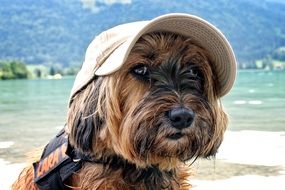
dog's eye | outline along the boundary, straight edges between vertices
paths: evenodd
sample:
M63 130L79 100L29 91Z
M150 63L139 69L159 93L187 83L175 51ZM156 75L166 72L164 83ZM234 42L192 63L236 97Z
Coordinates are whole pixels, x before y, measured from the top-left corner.
M189 60L185 66L184 69L185 74L187 73L188 76L194 78L198 77L200 76L200 72L197 65L196 65L194 61L190 60Z
M197 77L198 75L198 70L194 68L190 68L188 71L189 74L193 77Z
M140 65L138 65L132 68L131 71L132 74L140 79L147 80L149 77L149 69L146 65L142 64Z
M142 76L144 76L148 74L148 68L145 66L139 66L141 67L134 68L133 71L135 74Z

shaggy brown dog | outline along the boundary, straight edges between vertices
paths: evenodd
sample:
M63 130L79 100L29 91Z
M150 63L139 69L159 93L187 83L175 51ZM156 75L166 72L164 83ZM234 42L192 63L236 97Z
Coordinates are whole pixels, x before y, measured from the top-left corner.
M142 189L188 189L192 187L188 182L190 174L189 165L199 157L207 157L215 155L223 137L227 124L227 117L222 108L218 96L216 78L207 52L193 41L182 36L170 33L157 32L142 36L134 46L125 64L116 72L110 75L96 78L74 97L69 109L66 133L68 134L70 143L76 151L91 158L92 162L85 162L80 170L65 181L66 187L73 189L118 189L123 190ZM12 189L37 189L33 181L33 170L31 165L22 172Z

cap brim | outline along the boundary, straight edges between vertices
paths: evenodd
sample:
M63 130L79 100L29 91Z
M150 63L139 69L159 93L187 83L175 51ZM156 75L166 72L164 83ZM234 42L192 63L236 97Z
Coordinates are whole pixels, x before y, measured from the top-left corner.
M120 25L103 32L95 38L87 48L85 59L81 69L77 74L70 96L70 104L75 94L77 93L93 80L95 76L102 76L110 74L120 69L125 62L131 50L139 38L143 35L149 33L162 31L176 33L190 38L206 50L209 54L211 62L211 67L218 81L217 92L219 97L223 96L229 92L233 85L235 80L237 67L235 56L229 43L223 34L214 26L208 22L196 16L187 14L173 13L161 16L149 21L142 21Z
M150 32L161 31L171 32L183 35L187 37L191 37L198 45L206 49L209 53L213 69L219 82L218 95L221 96L227 94L232 87L234 83L236 75L236 61L234 53L229 43L223 34L214 26L208 22L198 17L187 14L180 14L169 14L158 17L148 22L143 22L135 35L132 36L114 50L99 68L95 71L95 75L100 76L107 75L119 70L126 60L130 52L134 45L141 36Z

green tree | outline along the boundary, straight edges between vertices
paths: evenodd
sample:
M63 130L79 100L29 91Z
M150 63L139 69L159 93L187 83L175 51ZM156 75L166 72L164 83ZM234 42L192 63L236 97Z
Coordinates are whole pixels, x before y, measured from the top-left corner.
M1 76L0 74L0 79L6 80L7 79L13 79L14 76L13 75L9 62L3 61L1 61L0 64L0 70Z
M271 70L273 69L273 65L272 58L270 55L268 55L262 60L263 66L263 68L267 68Z
M11 63L11 69L15 79L23 79L28 78L28 76L29 74L25 64L21 62L13 61Z
M277 49L273 52L272 58L280 61L285 61L285 47L281 47Z
M34 71L34 73L36 76L36 78L42 78L42 71L38 68L37 67Z
M25 64L19 61L0 61L0 78L1 80L14 79L24 79L28 78L30 74L28 70L27 69Z
M49 74L53 76L54 75L56 74L56 70L52 65L49 72Z

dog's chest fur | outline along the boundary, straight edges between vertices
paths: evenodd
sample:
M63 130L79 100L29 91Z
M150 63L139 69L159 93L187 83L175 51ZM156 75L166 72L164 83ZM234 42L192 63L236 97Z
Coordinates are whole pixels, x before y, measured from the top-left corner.
M120 161L116 159L116 163L112 163L108 165L90 163L86 163L78 173L73 175L70 180L73 183L69 184L76 189L86 190L89 189L104 189L132 190L152 190L165 189L169 190L184 189L189 189L189 185L186 182L189 174L179 172L179 177L176 171L161 171L156 167L145 169L138 169L135 165Z

